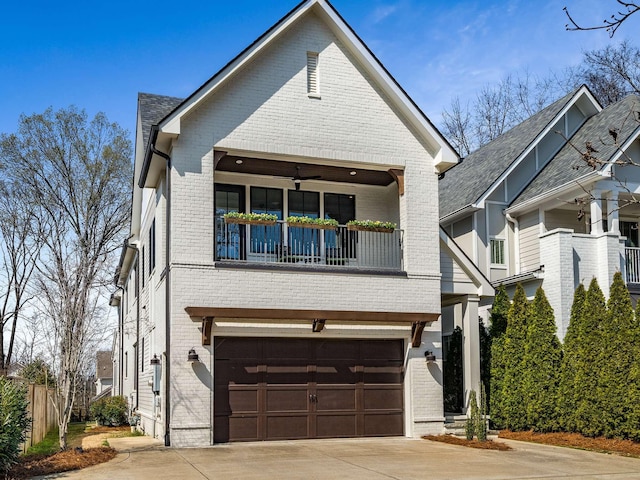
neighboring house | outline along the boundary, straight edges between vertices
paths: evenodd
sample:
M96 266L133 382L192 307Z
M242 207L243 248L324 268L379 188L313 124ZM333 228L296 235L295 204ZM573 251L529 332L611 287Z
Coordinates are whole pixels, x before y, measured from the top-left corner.
M563 338L568 325L574 290L581 281L586 286L595 277L606 296L615 271L624 271L629 285L640 283L640 254L638 239L638 224L640 209L636 196L640 191L640 170L637 166L619 165L630 159L640 163L640 97L633 95L603 109L584 85L552 104L473 153L444 175L440 182L440 220L443 227L496 286L501 283L511 288L518 282L524 285L530 297L541 284L555 312L559 338ZM590 145L591 155L601 161L589 165L583 155Z
M492 286L438 225L438 175L459 161L456 153L333 8L324 0L305 0L185 100L148 94L139 95L131 230L115 279L120 289L110 303L118 307L120 328L115 342L117 386L140 416L140 429L172 446L199 446L231 441L395 435L417 436L444 431L440 305L460 305L455 322L465 328L465 390L479 389L478 304L493 293ZM273 226L224 223L226 212L272 213L279 219ZM344 225L355 218L396 222L399 228L390 233L350 230ZM286 221L288 215L338 219L340 227L328 230L296 227Z
M98 395L108 389L110 390L113 384L113 368L112 351L98 351L96 354L96 378L95 382L96 388L96 394Z

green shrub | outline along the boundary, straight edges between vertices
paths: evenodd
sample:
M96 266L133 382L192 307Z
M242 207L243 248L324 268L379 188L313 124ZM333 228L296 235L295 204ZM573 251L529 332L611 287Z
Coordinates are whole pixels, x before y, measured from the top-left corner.
M15 463L20 452L20 445L25 439L30 423L27 410L28 404L27 397L26 386L18 383L11 382L5 377L0 377L0 470L5 476L11 466Z
M477 401L476 392L473 390L471 390L469 396L469 407L470 411L465 425L465 432L467 440L472 440L477 433L477 429L479 416L479 411Z
M481 384L480 401L480 407L476 422L476 434L479 442L483 442L487 440L487 402L485 386L484 384Z
M123 396L115 396L113 397L107 397L94 402L90 407L90 412L93 417L100 425L113 426L118 426L128 424L128 406L126 398Z
M522 381L525 369L524 358L524 352L528 334L529 304L524 288L519 284L517 284L512 303L508 313L506 330L502 337L504 341L503 346L504 375L501 381L500 404L499 411L491 414L497 413L503 421L505 427L515 431L527 429L526 393Z
M547 299L543 289L539 287L529 310L527 341L524 348L522 385L526 402L527 426L537 431L547 432L557 430L559 425L557 416L558 388L560 380L560 371L562 360L562 347L556 335L556 327L553 309Z

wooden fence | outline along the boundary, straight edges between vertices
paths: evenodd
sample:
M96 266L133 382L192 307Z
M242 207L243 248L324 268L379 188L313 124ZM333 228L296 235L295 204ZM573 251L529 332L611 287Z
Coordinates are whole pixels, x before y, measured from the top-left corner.
M23 446L23 452L26 452L29 447L42 441L48 432L57 425L56 414L51 399L55 394L55 390L51 388L47 389L44 385L28 384L27 398L29 402L28 410L32 423Z

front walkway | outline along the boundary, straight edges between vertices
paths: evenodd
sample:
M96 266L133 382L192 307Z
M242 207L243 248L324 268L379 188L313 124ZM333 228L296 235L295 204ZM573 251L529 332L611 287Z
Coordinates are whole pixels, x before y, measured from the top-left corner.
M116 458L108 463L76 472L55 475L47 478L107 480L148 480L178 479L182 480L229 479L295 479L306 480L321 479L360 480L417 479L519 479L640 479L640 459L511 441L506 441L515 450L506 452L480 450L427 441L402 438L344 439L224 444L209 448L187 449L164 448L144 437L132 437L126 444L112 445L121 451ZM147 450L135 450L135 440L139 440L139 445Z

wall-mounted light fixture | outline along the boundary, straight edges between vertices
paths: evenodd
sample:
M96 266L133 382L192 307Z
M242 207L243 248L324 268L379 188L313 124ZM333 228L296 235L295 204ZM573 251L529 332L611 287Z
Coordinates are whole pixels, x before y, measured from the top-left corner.
M153 393L157 395L160 393L161 368L161 362L159 358L154 354L153 358L149 361L152 368L152 380L151 384Z
M191 364L199 362L199 357L194 348L191 348L188 353L188 362Z
M425 351L425 358L427 362L428 363L432 363L436 361L436 356L431 352L433 351Z

